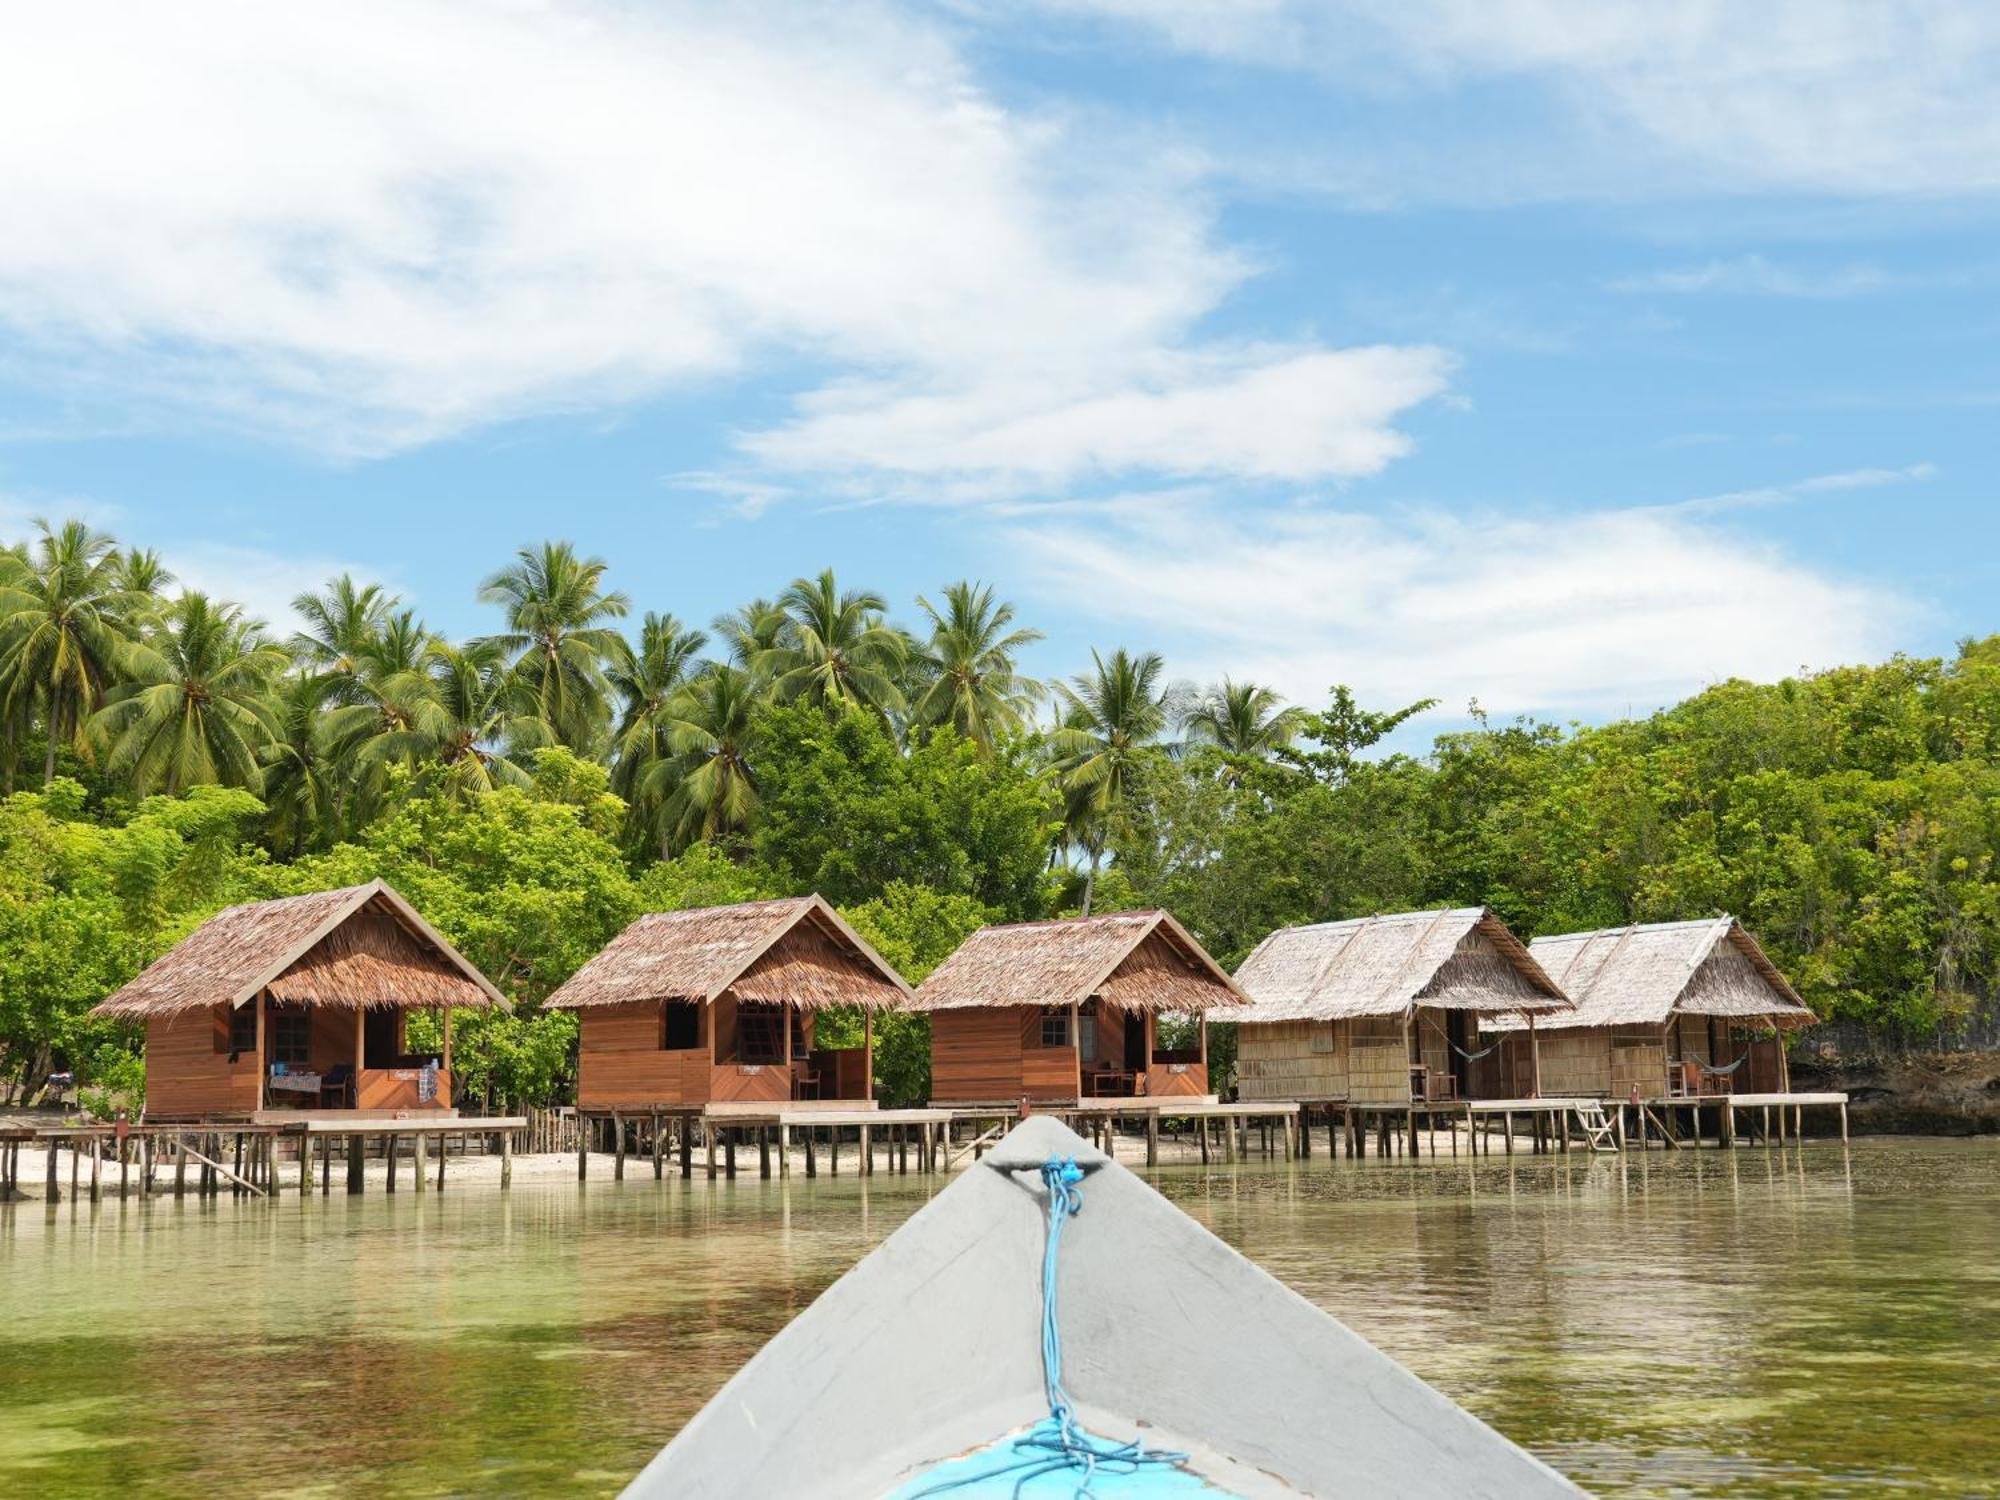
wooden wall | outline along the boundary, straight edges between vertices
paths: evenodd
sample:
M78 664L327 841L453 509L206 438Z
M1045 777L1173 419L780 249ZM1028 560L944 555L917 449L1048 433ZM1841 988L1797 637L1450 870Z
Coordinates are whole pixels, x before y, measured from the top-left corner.
M586 1109L646 1109L656 1107L700 1107L711 1098L710 1057L706 1043L694 1049L661 1049L662 1023L660 1002L585 1008L580 1011L579 1105ZM784 1069L769 1069L783 1079Z
M244 1050L232 1065L228 1050L217 1050L217 1028L227 1042L225 1005L148 1020L146 1042L146 1116L159 1117L246 1114L257 1109L262 1068L253 1048Z
M1209 1092L1206 1063L1195 1062L1178 1064L1156 1064L1147 1069L1145 1075L1145 1094L1151 1097L1203 1096Z
M786 1102L791 1098L791 1071L782 1064L767 1065L717 1064L710 1073L709 1094L713 1102Z
M1019 1014L1011 1009L979 1007L936 1011L931 1016L932 1099L938 1101L973 1102L1018 1099L1022 1094L1022 1029Z

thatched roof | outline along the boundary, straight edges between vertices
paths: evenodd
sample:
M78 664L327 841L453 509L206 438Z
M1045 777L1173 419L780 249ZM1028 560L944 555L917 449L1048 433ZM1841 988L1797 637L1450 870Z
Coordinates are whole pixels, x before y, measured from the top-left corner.
M1096 997L1110 1007L1130 1011L1202 1012L1214 1007L1238 1007L1246 1002L1238 987L1184 928L1164 911L1145 911L1062 920L985 927L972 934L917 990L914 1008L926 1011L979 1007L1068 1006Z
M1622 1025L1664 1025L1676 1014L1716 1016L1786 1027L1809 1025L1816 1019L1755 940L1735 918L1725 915L1712 919L1644 925L1535 938L1530 950L1577 1004L1574 1013L1536 1023L1551 1030Z
M1401 1016L1417 1005L1475 1011L1568 1011L1571 1002L1503 922L1485 907L1384 915L1281 929L1269 935L1238 968L1237 982L1253 1001L1250 1009L1212 1017L1245 1024Z
M225 1003L238 1007L268 987L275 998L343 1008L475 1008L507 1004L503 996L392 888L379 880L362 885L231 907L215 915L93 1010L92 1015L130 1019L169 1015Z
M744 1001L796 1004L809 1010L838 1005L880 1009L901 1008L910 998L909 986L825 900L812 896L649 914L638 918L549 997L547 1007L571 1009L672 999L711 1002L728 990Z

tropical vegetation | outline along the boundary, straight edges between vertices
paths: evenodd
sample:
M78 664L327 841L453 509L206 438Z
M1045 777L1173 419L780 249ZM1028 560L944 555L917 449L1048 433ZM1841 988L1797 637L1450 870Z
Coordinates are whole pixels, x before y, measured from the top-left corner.
M1937 1035L1991 1010L2000 935L2000 637L1966 642L1951 660L1899 658L1767 684L1728 681L1646 718L1585 726L1471 716L1420 751L1411 720L1431 703L1369 708L1339 686L1315 709L1233 676L1204 687L1176 681L1156 652L1096 651L1084 672L1040 683L1023 660L1041 637L986 583L949 582L898 623L885 596L825 573L795 580L700 629L663 610L631 617L607 564L558 541L522 548L477 589L495 615L490 635L447 640L380 584L343 576L293 602L296 631L283 637L230 602L176 587L165 560L76 520L39 525L0 556L0 1075L31 1092L59 1066L103 1090L137 1090L136 1034L86 1017L89 1007L221 905L382 876L399 887L518 1002L512 1016L466 1017L459 1034L462 1087L493 1102L558 1101L572 1085L573 1022L538 1002L639 911L819 890L916 980L982 922L1165 904L1230 964L1274 926L1378 910L1486 901L1527 934L1734 911L1757 932L1821 1013L1890 1039ZM920 1097L927 1081L922 1019L900 1017L879 1029L878 1074L891 1098Z

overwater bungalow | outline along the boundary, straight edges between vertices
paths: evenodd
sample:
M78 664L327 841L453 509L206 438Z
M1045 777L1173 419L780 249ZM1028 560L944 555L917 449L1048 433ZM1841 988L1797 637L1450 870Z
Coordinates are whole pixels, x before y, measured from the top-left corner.
M1545 1092L1654 1100L1729 1094L1780 1094L1790 1092L1788 1059L1777 1032L1814 1023L1815 1018L1756 940L1732 916L1536 937L1530 953L1576 1003L1573 1013L1536 1019ZM1506 1036L1526 1023L1498 1016L1489 1025L1496 1036Z
M1210 1100L1205 1014L1245 1003L1234 982L1178 922L1160 910L980 928L917 989L914 1007L931 1017L932 1102L972 1105L1029 1100L1047 1105L1098 1098L1171 1096ZM1162 1046L1161 1016L1183 1018L1182 1035Z
M1507 1013L1544 1018L1569 1015L1571 1002L1530 951L1490 909L1481 907L1384 915L1281 929L1268 936L1241 965L1235 978L1252 1003L1247 1009L1210 1016L1236 1022L1239 1097L1374 1106L1399 1106L1487 1098L1531 1099L1538 1096L1535 1034L1481 1041L1481 1019Z
M392 888L378 879L363 885L235 906L210 919L92 1011L95 1016L145 1022L146 1116L149 1120L294 1121L311 1114L357 1119L452 1115L451 1011L508 1005L503 996ZM435 1046L413 1050L406 1026L412 1012L436 1012Z
M580 1013L578 1107L586 1112L690 1112L718 1105L788 1104L872 1108L872 1019L875 1012L904 1007L911 997L907 983L826 901L813 895L641 916L551 995L546 1006ZM816 1035L819 1012L836 1007L855 1009L864 1017L862 1046L823 1048Z

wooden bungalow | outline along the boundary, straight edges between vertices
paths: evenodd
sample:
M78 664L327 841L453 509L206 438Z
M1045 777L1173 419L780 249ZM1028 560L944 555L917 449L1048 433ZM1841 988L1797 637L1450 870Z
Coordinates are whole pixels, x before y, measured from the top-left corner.
M1478 1098L1534 1098L1538 1092L1534 1035L1481 1041L1480 1018L1509 1012L1542 1017L1568 1014L1571 1002L1502 921L1485 907L1375 916L1278 930L1261 942L1239 968L1236 981L1251 1000L1250 1008L1210 1018L1236 1022L1239 1098L1388 1106Z
M151 1120L290 1120L309 1110L358 1119L451 1114L451 1011L507 1005L500 993L393 889L380 882L227 908L209 920L92 1011L93 1015L146 1023L146 1117ZM437 1046L412 1052L405 1027L412 1011L438 1011Z
M580 1012L579 1107L585 1111L684 1112L720 1105L825 1103L847 1109L872 1107L872 1013L907 1005L909 986L825 900L813 896L650 914L635 921L548 998L548 1007ZM857 1008L865 1018L862 1047L821 1048L815 1035L818 1012L831 1007Z
M932 1101L971 1105L1007 1102L1074 1103L1089 1098L1135 1096L1210 1099L1205 1013L1244 1004L1242 993L1193 937L1164 911L1149 911L982 928L970 936L917 990L915 1008L931 1016ZM1160 1015L1187 1017L1187 1035L1171 1048L1161 1046Z
M1730 915L1710 919L1643 925L1534 938L1529 950L1576 1004L1572 1014L1538 1019L1543 1086L1547 1092L1650 1100L1724 1093L1789 1093L1789 1068L1778 1031L1811 1024L1816 1019L1752 936ZM1524 1023L1500 1016L1490 1026L1501 1037Z

